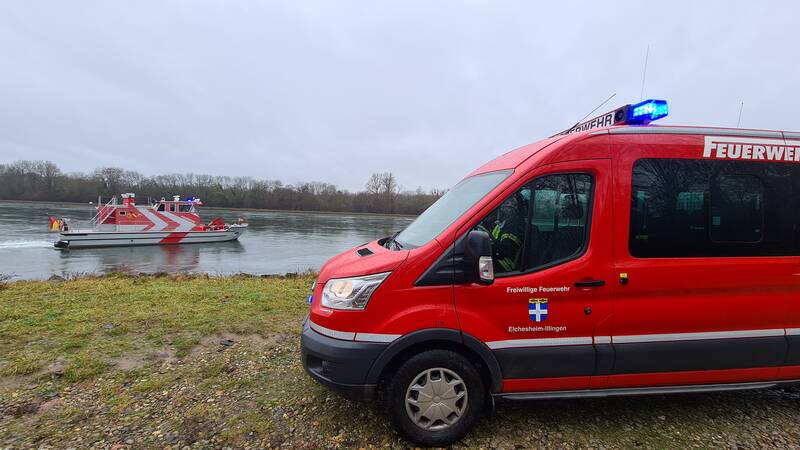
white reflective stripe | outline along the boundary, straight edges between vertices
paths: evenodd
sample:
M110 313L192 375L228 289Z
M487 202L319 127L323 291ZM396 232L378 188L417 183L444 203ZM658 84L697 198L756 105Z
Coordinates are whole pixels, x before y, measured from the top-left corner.
M355 333L351 332L346 332L338 331L326 328L309 321L311 328L315 331L323 335L334 338L339 339L352 341L355 337Z
M163 215L173 221L178 223L178 227L173 231L190 231L195 227L195 223L176 214L169 212L164 212Z
M355 340L362 342L371 342L388 343L392 342L402 336L401 335L395 334L386 334L364 333L356 333Z
M800 328L789 328L787 329L786 330L786 334L787 336L791 336L800 335Z
M611 344L612 340L611 336L595 336L594 341L595 344Z
M161 231L165 229L168 224L165 222L150 211L149 211L147 207L137 208L137 211L144 215L149 221L153 223L153 227L148 231Z
M764 330L752 330L732 331L710 332L679 333L663 334L653 334L618 336L612 336L613 343L639 343L669 341L705 340L722 339L748 338L763 337L769 337L784 336L787 330L781 329L768 329Z
M495 341L491 341L486 343L490 349L517 348L520 347L534 347L557 346L582 345L591 345L593 341L592 337L568 337L564 338L552 338L530 339L522 339Z

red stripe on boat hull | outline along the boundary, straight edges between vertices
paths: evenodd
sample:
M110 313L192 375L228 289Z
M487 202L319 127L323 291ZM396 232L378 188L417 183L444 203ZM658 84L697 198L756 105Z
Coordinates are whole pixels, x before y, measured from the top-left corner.
M175 232L170 234L159 241L159 244L179 244L188 233L186 232Z

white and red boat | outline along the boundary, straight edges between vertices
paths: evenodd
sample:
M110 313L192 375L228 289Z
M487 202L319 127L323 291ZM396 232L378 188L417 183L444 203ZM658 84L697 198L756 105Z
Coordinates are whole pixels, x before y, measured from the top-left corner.
M135 194L130 193L121 195L122 202L118 203L117 196L103 206L97 206L97 213L89 223L83 226L66 219L51 219L51 227L56 226L59 230L59 237L54 246L63 249L94 247L151 245L160 245L220 242L236 240L246 231L247 225L242 218L236 224L226 224L219 218L205 225L201 224L198 208L203 203L198 199L181 200L177 195L171 200L162 199L146 206L136 205Z

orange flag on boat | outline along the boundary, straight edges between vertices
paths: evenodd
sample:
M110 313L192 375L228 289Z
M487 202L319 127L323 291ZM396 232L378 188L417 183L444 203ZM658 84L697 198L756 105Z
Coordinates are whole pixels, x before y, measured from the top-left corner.
M50 216L50 232L58 232L60 231L61 221L60 219L56 219L54 216Z

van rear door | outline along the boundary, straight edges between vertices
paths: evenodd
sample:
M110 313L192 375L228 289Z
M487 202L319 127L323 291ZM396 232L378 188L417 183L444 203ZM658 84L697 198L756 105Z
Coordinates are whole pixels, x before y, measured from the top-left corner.
M504 393L548 390L587 389L599 365L609 368L612 361L610 341L602 340L596 351L594 335L599 328L610 326L611 304L609 281L611 274L611 210L609 201L611 165L610 158L556 163L537 168L526 182L504 198L487 205L482 213L458 234L462 235L470 229L482 229L493 237L495 280L491 286L472 284L455 286L456 308L462 330L486 343L498 359L504 378Z

